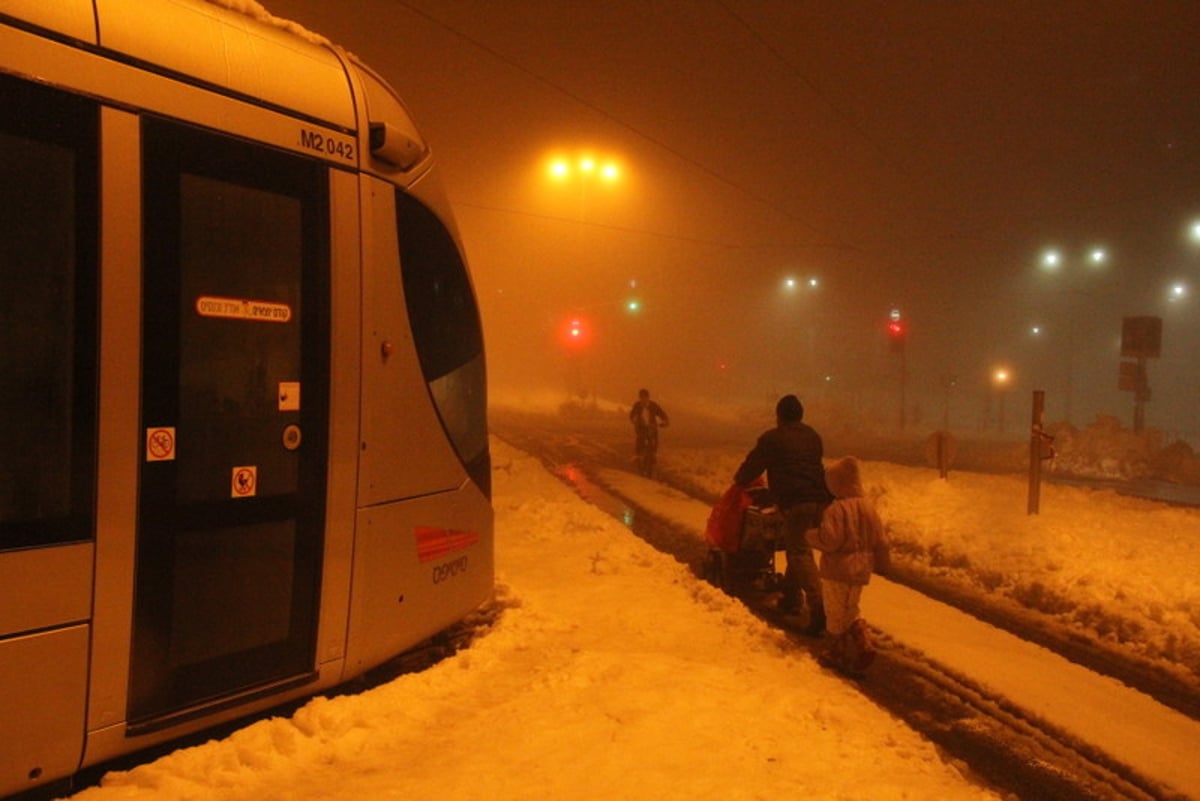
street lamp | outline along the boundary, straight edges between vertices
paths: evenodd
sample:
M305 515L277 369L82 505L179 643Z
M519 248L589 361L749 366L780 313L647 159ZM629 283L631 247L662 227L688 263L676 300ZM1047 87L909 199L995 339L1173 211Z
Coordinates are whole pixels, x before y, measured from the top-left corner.
M1062 257L1060 253L1057 249L1049 249L1043 253L1041 260L1041 266L1044 271L1052 273L1057 272L1061 265L1062 261Z
M816 290L820 285L820 281L818 277L812 276L802 280L788 274L783 280L783 288L790 292L794 292L802 286L810 290Z
M573 157L563 156L552 157L547 163L547 171L550 178L557 183L565 184L573 180L578 183L580 203L579 208L579 220L581 224L584 220L586 208L586 193L589 182L599 182L603 184L616 184L622 176L621 167L614 158L601 158L589 153L582 153Z
M551 177L560 180L565 180L576 175L595 175L605 181L613 182L619 179L621 172L620 168L616 161L611 159L600 160L590 154L583 154L573 158L561 156L551 158L548 163L548 170Z
M1040 272L1057 277L1073 264L1077 266L1074 275L1063 275L1062 280L1071 280L1078 274L1079 268L1083 268L1083 272L1094 274L1106 269L1110 261L1110 255L1106 248L1097 245L1089 248L1081 258L1070 259L1057 247L1048 248L1042 252L1038 264ZM1072 300L1067 303L1066 323L1067 335L1064 404L1064 418L1068 421L1072 419L1074 387L1074 367L1076 344L1076 302ZM1087 294L1082 288L1068 286L1058 290L1075 298ZM1040 328L1032 330L1035 335L1040 335Z
M780 280L777 307L779 323L771 340L772 353L772 363L776 365L776 373L786 383L794 386L794 380L789 374L794 370L803 375L800 380L805 388L815 388L819 383L817 359L818 311L807 298L815 295L822 284L817 276L799 277L794 274L787 274ZM795 339L804 342L803 350L794 346ZM787 358L784 354L790 354L793 358Z
M1003 434L1005 426L1005 416L1004 411L1006 391L1012 379L1011 371L1005 367L997 367L993 370L992 377L992 384L997 393L998 399L998 432Z
M578 190L578 204L575 219L575 247L577 251L574 257L576 270L580 270L587 264L597 262L596 243L589 242L585 236L589 184L614 185L621 179L621 168L615 159L598 157L595 153L581 151L573 155L558 154L547 157L545 163L545 174L549 181L568 191ZM592 345L592 329L588 321L582 318L570 318L559 334L568 354L568 384L574 392L584 393L587 382L583 374L585 366L593 370L597 358ZM628 306L626 310L633 314L640 306Z

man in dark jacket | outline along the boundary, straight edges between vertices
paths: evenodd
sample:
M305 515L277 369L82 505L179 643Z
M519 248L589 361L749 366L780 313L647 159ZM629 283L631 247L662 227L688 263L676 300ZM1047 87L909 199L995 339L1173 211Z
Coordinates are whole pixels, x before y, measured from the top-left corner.
M787 561L780 611L796 611L801 591L809 611L809 624L804 634L820 637L825 628L825 617L816 562L804 536L805 531L820 524L822 511L832 498L825 484L822 439L814 429L803 422L804 407L795 395L786 395L776 405L777 426L761 435L736 472L734 482L745 487L765 472L768 485L784 517L784 538Z
M628 416L635 429L635 455L640 472L648 477L652 475L654 469L658 444L658 428L669 426L669 417L661 406L650 398L650 392L646 389L639 389L638 400L633 404Z

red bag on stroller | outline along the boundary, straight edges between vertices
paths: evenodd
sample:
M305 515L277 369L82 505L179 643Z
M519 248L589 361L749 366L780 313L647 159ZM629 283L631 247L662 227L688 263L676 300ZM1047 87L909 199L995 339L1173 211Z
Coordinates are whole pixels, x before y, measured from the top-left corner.
M724 492L713 508L708 519L705 532L705 538L710 547L726 553L734 553L739 550L743 518L745 511L754 502L750 490L763 484L761 478L746 487L733 484Z

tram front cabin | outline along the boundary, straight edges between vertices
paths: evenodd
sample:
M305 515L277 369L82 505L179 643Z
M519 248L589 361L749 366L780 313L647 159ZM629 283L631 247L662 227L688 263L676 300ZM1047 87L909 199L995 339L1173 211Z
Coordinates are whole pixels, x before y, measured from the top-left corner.
M103 761L320 690L368 670L452 624L486 600L493 588L493 547L482 332L474 292L430 153L403 105L380 77L341 50L200 0L0 0L0 378L0 796L24 791Z

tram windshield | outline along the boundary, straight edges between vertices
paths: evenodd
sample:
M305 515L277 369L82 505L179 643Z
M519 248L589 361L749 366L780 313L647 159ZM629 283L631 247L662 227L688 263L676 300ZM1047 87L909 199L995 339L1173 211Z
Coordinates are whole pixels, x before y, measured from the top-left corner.
M476 484L486 493L490 493L490 463L488 457L486 418L486 374L480 316L467 269L450 233L429 209L402 191L397 191L397 222L405 298L421 368L442 421L458 453Z

